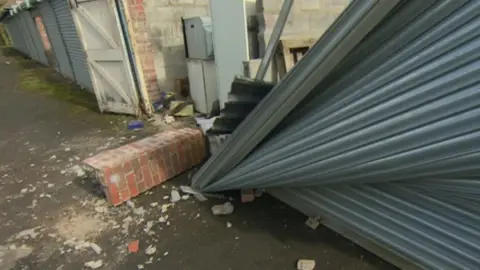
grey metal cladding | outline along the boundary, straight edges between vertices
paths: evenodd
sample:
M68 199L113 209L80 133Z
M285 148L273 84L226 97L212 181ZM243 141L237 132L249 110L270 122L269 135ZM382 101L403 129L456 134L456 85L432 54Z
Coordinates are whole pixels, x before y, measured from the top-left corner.
M414 188L398 186L394 184L383 183L376 185L357 185L336 187L298 188L279 188L268 190L271 194L307 214L323 217L322 222L327 226L343 234L400 267L407 269L477 269L480 264L478 253L480 248L479 215L433 197L425 195L423 191Z
M246 187L301 186L336 183L392 181L401 179L439 176L443 174L453 174L469 169L480 161L478 155L472 154L480 150L480 129L476 123L480 112L480 80L478 76L480 69L480 2L474 1L462 6L449 6L451 12L446 12L447 1L442 1L440 5L430 8L422 17L418 17L378 50L350 70L345 71L346 84L342 77L325 90L311 100L307 110L300 114L280 131L275 133L229 174L205 189L212 190ZM398 40L403 43L381 65L369 67L371 71L355 81L351 79L357 71L366 69L371 60L391 49ZM426 24L423 18L429 16L436 17L438 22ZM442 13L444 18L439 23L438 18ZM410 32L425 33L421 35L414 35Z
M70 58L76 81L81 86L93 91L93 87L87 64L86 54L84 50L78 34L68 2L65 0L51 0L52 7L56 15L57 21L65 43Z
M285 116L289 114L296 105L337 66L368 33L401 1L353 1L325 34L310 50L304 58L298 62L238 127L221 148L218 153L211 157L193 178L193 186L200 188L204 188L217 179L225 175L251 152Z
M58 64L58 68L61 74L71 79L74 79L74 75L67 50L54 12L50 0L42 3L38 6L48 35Z

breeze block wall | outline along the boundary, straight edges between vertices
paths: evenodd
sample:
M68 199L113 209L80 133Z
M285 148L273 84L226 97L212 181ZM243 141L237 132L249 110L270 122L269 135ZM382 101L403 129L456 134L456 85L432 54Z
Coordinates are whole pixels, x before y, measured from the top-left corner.
M200 129L185 128L183 129L162 132L150 137L122 146L118 148L105 151L83 161L83 163L94 170L98 181L100 182L109 202L116 206L136 196L145 191L150 189L183 172L202 162L206 156L205 139Z
M156 77L158 81L159 90L165 92L176 92L175 83L177 79L182 79L188 77L182 23L182 17L209 16L209 0L143 0L145 6L147 29L152 45L153 52L151 60L155 64ZM160 92L150 94L152 101L158 100Z
M320 37L348 5L351 0L296 0L293 5L285 27L282 36L316 37ZM265 47L269 40L283 3L283 1L275 0L257 0L257 8L259 13L263 15L263 18L260 18L260 27L259 40L263 40L266 44L260 44L260 51L262 55Z

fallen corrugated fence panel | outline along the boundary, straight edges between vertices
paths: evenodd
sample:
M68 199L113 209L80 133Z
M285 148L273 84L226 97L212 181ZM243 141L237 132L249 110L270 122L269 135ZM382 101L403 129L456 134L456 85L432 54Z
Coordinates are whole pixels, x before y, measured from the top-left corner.
M192 185L204 191L215 191L244 188L266 188L275 196L310 216L319 216L324 224L402 268L451 269L480 269L480 199L480 123L480 1L444 1L414 0L397 2L387 7L379 4L391 1L355 1L319 41L263 100L232 134L219 152L211 158L194 177ZM353 42L346 33L358 33ZM371 21L370 29L360 22Z

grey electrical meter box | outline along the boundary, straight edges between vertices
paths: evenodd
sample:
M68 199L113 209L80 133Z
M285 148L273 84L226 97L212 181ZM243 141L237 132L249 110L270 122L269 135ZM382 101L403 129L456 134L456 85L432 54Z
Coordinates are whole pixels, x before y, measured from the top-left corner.
M190 18L184 18L184 29L185 33L186 45L188 53L188 58L193 59L213 59L214 55L211 18L209 17L194 17Z

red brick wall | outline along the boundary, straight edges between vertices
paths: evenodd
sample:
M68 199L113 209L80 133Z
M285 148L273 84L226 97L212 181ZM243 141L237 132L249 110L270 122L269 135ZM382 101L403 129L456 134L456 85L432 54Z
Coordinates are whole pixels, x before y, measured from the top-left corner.
M130 30L130 35L135 52L135 56L137 60L140 78L141 82L148 93L151 102L155 101L159 98L160 92L158 85L154 60L155 56L153 44L151 42L149 35L144 6L144 0L126 0L127 10L126 15Z
M147 190L152 188L202 162L206 155L205 142L202 131L198 129L185 128L178 130L166 131L130 144L114 149L102 152L95 156L85 160L84 163L95 170L97 179L102 185L107 198L110 203L114 205L118 205L134 197Z

